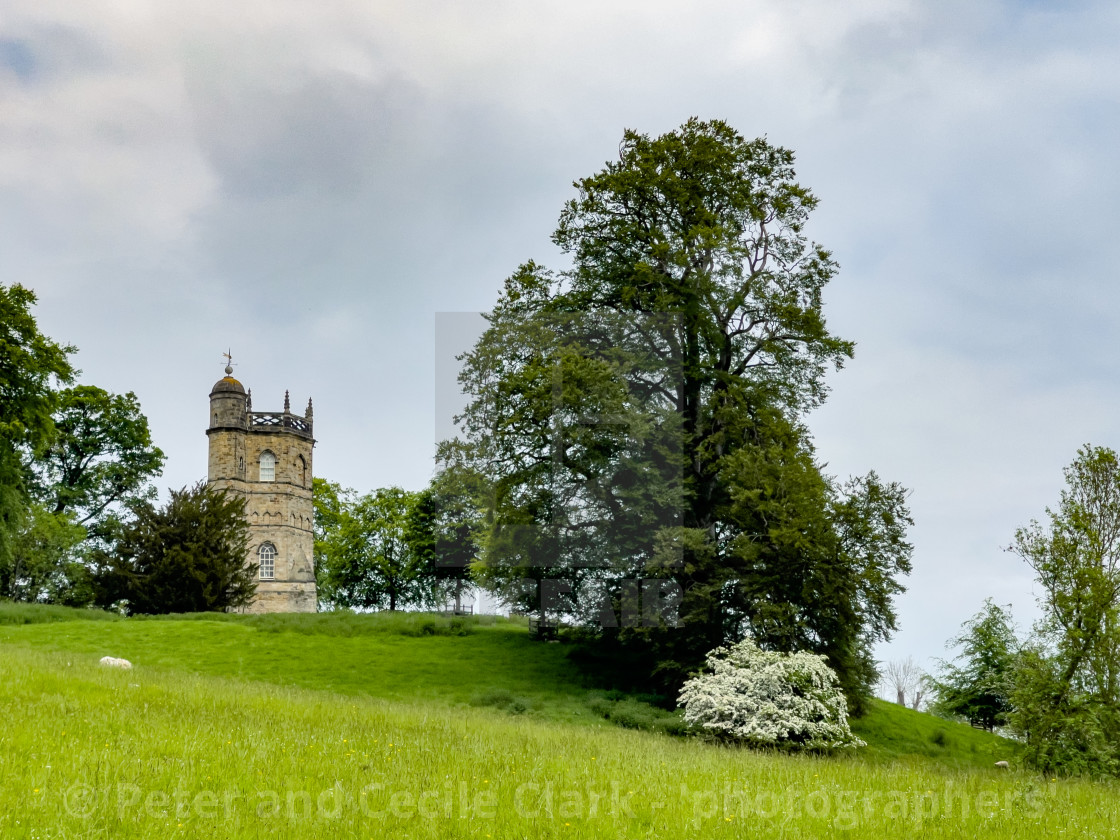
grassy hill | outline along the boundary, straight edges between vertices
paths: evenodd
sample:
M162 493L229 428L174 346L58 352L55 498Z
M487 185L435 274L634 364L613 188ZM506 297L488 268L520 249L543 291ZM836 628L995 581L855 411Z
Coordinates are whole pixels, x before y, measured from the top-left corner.
M136 620L46 608L0 606L0 704L6 723L0 738L0 837L145 836L301 837L324 836L494 837L893 836L903 830L923 836L1114 837L1120 818L1116 788L994 770L993 760L1014 757L1014 745L993 736L883 703L855 725L870 747L855 757L793 758L719 746L657 732L629 731L606 720L668 731L674 717L645 703L589 686L567 659L565 645L532 642L523 627L502 620L449 620L426 616L226 616ZM95 664L105 654L132 659L133 671L110 671Z
M438 701L453 705L496 705L547 719L601 721L586 702L589 689L578 670L570 664L562 646L531 641L524 626L494 617L450 618L414 613L363 615L340 614L251 616L212 614L88 622L58 619L83 618L89 611L37 607L43 622L15 623L27 617L21 604L0 608L0 643L28 645L37 649L122 657L148 668L198 673L402 701Z

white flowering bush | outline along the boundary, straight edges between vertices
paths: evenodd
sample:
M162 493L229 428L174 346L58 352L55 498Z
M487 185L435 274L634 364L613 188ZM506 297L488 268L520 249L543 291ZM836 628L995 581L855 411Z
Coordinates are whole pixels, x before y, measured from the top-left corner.
M751 639L746 639L733 646L717 648L707 655L707 672L686 681L679 697L685 722L717 736L738 740L751 745L809 750L828 750L866 745L849 729L846 700L839 686L837 676L822 656L809 653L782 653L761 651Z

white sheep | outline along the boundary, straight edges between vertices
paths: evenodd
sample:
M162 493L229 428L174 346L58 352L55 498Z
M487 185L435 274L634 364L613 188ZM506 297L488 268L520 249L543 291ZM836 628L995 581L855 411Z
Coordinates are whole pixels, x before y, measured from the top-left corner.
M1009 769L1010 766L1008 761L1005 760L1001 761L997 761L994 766L999 769Z
M100 658L100 665L110 667L125 669L132 669L132 664L128 660L121 658L107 656Z

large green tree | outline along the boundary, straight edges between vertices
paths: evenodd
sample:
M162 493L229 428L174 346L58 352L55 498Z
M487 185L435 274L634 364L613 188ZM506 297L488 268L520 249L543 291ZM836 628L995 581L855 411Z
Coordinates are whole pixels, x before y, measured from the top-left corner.
M110 548L101 548L96 554L95 584L102 607L124 607L129 613L152 614L223 611L248 605L255 593L257 566L246 562L249 535L245 517L245 498L233 495L203 483L171 492L167 504L159 508L147 499L130 504L132 519L119 525Z
M396 609L425 604L430 601L430 581L422 560L413 549L408 537L409 522L417 495L396 487L383 488L357 498L347 498L346 494L336 494L333 501L327 500L328 490L335 486L324 483L317 490L321 505L330 506L337 502L337 520L329 521L331 514L323 514L324 534L317 546L317 553L322 562L320 599L329 606L362 609Z
M77 550L87 538L86 529L73 521L71 516L65 513L58 514L32 502L12 542L11 564L0 566L0 596L19 601L54 603L72 606L87 606L94 598L89 571Z
M1033 569L1042 592L1040 602L1044 615L1032 644L1025 651L1017 673L1011 722L1028 743L1029 754L1040 767L1120 774L1120 457L1110 448L1085 445L1065 472L1066 483L1056 509L1047 509L1046 521L1019 529L1010 548Z
M997 605L989 597L980 612L964 623L961 634L948 642L961 650L954 662L942 662L939 674L929 680L937 696L933 711L949 717L964 717L970 724L990 730L1006 725L1011 707L1013 678L1019 647L1009 610Z
M58 390L52 416L54 428L51 438L37 446L25 445L27 485L35 502L17 540L19 555L13 558L12 568L23 576L23 584L11 586L12 597L78 604L92 597L85 557L94 545L102 544L112 533L122 506L156 496L150 479L161 471L164 454L152 444L149 427L134 394L114 395L94 386L80 385Z
M417 494L406 525L406 539L426 578L430 580L433 598L438 599L445 597L453 600L455 613L462 611L462 595L472 586L471 565L478 557L478 532L482 526L482 513L478 501L483 495L480 477L473 473L448 468L438 473L428 487Z
M40 332L31 310L37 299L32 291L17 284L7 287L0 285L0 568L11 568L13 538L23 528L28 509L28 499L21 454L25 448L37 449L48 444L54 432L52 413L56 404L55 384L69 381L73 373L67 357L75 348L58 344Z
M626 131L617 161L575 184L578 194L564 208L553 240L572 257L572 268L557 274L529 262L508 279L482 338L465 357L461 383L472 400L460 418L462 439L443 446L441 458L485 475L489 488L482 574L509 599L544 605L547 592L565 596L558 608L602 627L601 639L642 659L674 683L709 650L749 634L771 649L807 649L826 654L852 696L875 681L868 649L896 626L892 599L910 565L904 490L873 475L844 486L822 474L801 418L827 394L823 374L851 357L853 345L827 331L821 293L837 270L829 252L805 239L804 225L817 199L794 179L793 154L762 139L747 141L723 122L694 120L659 138Z
M314 477L312 498L314 511L313 530L314 566L318 596L321 606L330 607L328 576L331 570L340 564L343 550L340 535L341 527L356 499L356 491L319 477Z
M119 504L154 498L156 490L150 481L160 474L165 458L163 452L153 444L147 420L134 393L112 394L96 386L80 385L60 390L54 416L55 435L49 445L34 453L31 467L36 497L56 514L69 513L95 535L101 534L105 517Z

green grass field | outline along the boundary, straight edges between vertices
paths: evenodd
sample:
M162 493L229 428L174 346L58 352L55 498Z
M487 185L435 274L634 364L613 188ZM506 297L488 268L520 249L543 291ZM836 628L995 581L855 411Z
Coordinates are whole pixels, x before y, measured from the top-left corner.
M507 622L456 622L424 616L219 617L201 620L82 620L82 613L0 605L0 837L411 837L543 838L814 837L1114 837L1120 829L1120 798L1116 787L993 769L994 759L1014 760L1014 745L994 736L882 703L857 725L869 748L856 756L794 757L759 753L613 725L603 714L624 708L640 720L644 704L588 686L566 659L565 646L531 642L523 628ZM130 672L97 666L101 655L125 656L136 664Z

